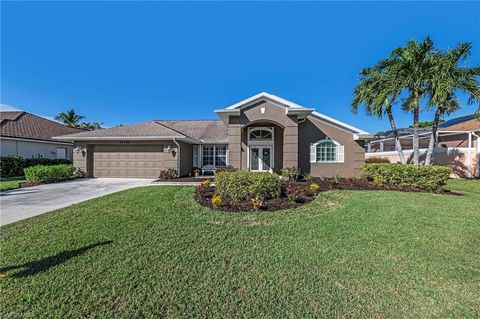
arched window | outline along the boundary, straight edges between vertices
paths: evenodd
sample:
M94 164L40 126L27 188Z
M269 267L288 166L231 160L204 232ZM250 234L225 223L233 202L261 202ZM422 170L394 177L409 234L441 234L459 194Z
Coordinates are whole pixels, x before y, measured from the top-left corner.
M311 147L310 162L315 163L344 163L344 146L333 140L327 138L312 144Z
M260 128L250 128L249 131L249 135L248 137L249 141L272 141L273 139L273 128L269 128L264 127Z

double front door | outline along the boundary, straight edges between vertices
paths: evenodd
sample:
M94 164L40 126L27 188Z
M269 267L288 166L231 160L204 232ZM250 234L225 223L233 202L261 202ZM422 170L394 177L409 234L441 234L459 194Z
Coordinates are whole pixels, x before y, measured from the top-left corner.
M273 146L250 146L250 171L267 171L271 172L273 168Z

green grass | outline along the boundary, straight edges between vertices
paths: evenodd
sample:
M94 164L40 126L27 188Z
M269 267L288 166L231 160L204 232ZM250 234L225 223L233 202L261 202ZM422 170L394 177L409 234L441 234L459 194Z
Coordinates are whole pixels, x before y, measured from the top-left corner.
M271 213L218 213L199 206L192 200L193 188L173 186L138 188L114 194L2 227L0 267L4 277L0 281L0 310L2 317L49 318L156 318L160 317L197 318L323 318L342 317L409 318L480 317L480 194L468 191L462 196L380 191L334 191L320 194L317 200L298 209ZM449 185L455 189L478 190L480 181L469 182L455 181Z
M480 195L480 179L469 179L471 180L462 179L456 178L458 179L450 179L447 184L447 188L458 191L466 193L472 193Z
M0 181L0 191L2 191L19 188L20 187L20 183L26 181L24 177L16 177L12 178L2 178Z

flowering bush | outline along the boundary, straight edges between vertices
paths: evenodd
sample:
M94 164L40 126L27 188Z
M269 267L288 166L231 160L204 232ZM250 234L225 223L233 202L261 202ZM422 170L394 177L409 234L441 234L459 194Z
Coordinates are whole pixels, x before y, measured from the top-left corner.
M222 197L220 195L216 194L214 194L211 200L212 201L212 205L215 207L219 207L222 203Z
M165 170L161 170L159 175L159 179L165 180L168 179L173 179L177 177L177 171L174 169L167 169Z
M312 183L309 185L309 189L313 192L317 193L319 191L320 187L317 183Z
M287 167L283 169L281 169L281 176L291 181L295 181L299 180L302 175L301 176L301 171L299 168L295 167Z
M252 206L254 210L259 210L263 205L263 200L256 198L252 198L251 201Z

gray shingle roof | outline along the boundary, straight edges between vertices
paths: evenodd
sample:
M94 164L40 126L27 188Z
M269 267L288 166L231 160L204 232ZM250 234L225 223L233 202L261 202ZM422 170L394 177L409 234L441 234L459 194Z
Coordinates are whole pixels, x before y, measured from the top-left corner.
M85 137L89 138L98 137L143 137L141 136L150 137L180 137L184 135L171 129L167 127L160 125L154 121L150 121L144 123L129 125L123 125L105 129L91 131L68 135L68 137Z
M182 133L189 137L206 142L228 142L228 128L224 125L222 121L218 120L160 120L156 122Z
M151 121L144 123L136 124L132 125L118 126L112 128L78 133L69 135L65 137L84 138L93 139L91 138L140 137L186 137L206 142L227 142L228 138L228 129L220 120L202 120L198 121L194 120L160 120L158 121ZM59 135L57 138L61 138Z

